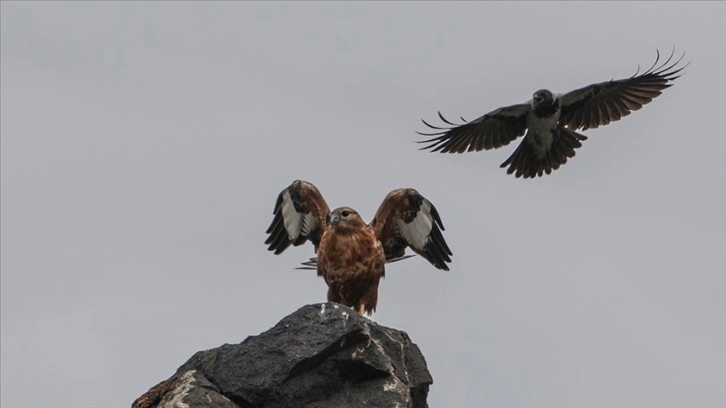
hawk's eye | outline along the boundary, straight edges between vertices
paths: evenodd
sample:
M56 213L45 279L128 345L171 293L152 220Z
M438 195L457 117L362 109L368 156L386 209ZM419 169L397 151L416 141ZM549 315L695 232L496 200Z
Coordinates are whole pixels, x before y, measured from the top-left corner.
M350 213L349 211L342 211L341 213L343 217L348 217Z

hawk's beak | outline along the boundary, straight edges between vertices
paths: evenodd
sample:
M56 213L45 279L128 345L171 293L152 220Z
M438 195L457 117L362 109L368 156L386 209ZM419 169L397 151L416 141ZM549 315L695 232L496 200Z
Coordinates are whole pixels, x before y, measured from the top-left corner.
M340 218L339 217L337 214L332 214L330 217L330 223L334 225L336 225L340 222Z

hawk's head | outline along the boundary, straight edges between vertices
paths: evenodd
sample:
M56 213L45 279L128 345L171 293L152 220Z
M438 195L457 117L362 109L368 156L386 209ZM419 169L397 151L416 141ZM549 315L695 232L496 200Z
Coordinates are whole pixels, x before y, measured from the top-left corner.
M337 229L341 229L361 227L365 227L366 225L358 213L353 209L349 207L339 207L330 212L327 218L328 223Z

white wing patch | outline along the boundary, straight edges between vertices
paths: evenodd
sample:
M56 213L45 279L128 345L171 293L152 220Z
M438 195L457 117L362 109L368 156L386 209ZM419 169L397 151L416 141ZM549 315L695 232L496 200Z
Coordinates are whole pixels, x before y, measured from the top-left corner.
M431 216L431 208L430 203L426 200L424 200L415 218L409 223L407 223L399 218L398 225L399 232L410 245L415 248L421 250L424 248L429 241L429 236L432 230L433 220Z
M313 216L312 212L302 215L301 218L302 223L301 228L301 234L305 236L309 236L312 231L317 227L317 219Z
M300 234L302 225L301 224L301 215L297 212L291 199L289 191L285 191L283 195L283 200L281 208L283 217L284 226L288 233L289 240L294 241Z
M301 235L306 237L310 235L311 232L317 228L317 221L312 212L305 213L301 213L296 210L289 191L285 191L283 195L283 199L281 207L284 225L288 233L288 237L290 241L294 241Z

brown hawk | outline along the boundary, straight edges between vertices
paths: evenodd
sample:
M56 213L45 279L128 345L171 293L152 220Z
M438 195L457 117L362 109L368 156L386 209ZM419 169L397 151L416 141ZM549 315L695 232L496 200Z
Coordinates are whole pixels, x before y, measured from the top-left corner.
M363 314L371 314L376 310L379 280L385 275L385 263L405 258L405 250L407 246L439 269L446 271L453 255L442 235L443 225L437 210L430 201L411 188L402 188L391 191L384 199L371 222L366 224L358 213L350 207L340 207L331 211L318 189L309 182L297 180L279 194L273 210L273 220L266 232L269 236L265 242L269 250L278 255L291 245L298 246L309 240L314 245L316 257L304 265L314 265L328 286L327 300L348 306Z

